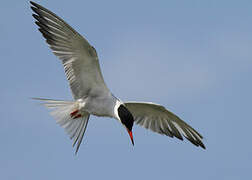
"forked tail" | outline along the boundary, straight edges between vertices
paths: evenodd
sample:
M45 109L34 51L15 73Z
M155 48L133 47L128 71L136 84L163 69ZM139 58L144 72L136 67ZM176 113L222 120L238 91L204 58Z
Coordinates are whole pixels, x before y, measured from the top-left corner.
M33 99L41 101L43 105L52 110L50 114L55 118L57 123L62 127L64 128L67 133L70 137L70 139L73 139L73 148L75 145L78 141L77 145L75 154L76 153L77 153L87 126L89 118L90 115L86 112L80 111L79 104L79 102L75 101L67 101L57 100L38 98L33 98Z

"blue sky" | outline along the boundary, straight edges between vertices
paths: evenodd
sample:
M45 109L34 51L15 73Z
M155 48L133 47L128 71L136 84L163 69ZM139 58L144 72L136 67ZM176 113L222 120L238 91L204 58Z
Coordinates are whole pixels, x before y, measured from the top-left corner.
M64 19L90 42L97 49L104 78L111 91L122 100L150 101L161 104L178 115L205 136L206 150L198 148L186 141L181 141L153 133L137 126L133 128L135 143L133 148L126 130L114 119L91 117L84 139L77 156L75 156L69 139L62 128L57 125L46 109L30 99L30 97L40 97L70 100L72 97L60 62L50 51L34 23L28 1L2 1L0 8L1 65L0 78L1 101L0 106L1 119L0 134L1 149L0 158L0 179L12 180L17 179L102 179L184 179L248 179L251 175L251 161L252 147L250 135L252 123L251 118L252 86L251 82L252 72L252 10L252 1L212 0L201 1L197 0L163 1L115 1L111 0L103 1L35 1L54 12Z

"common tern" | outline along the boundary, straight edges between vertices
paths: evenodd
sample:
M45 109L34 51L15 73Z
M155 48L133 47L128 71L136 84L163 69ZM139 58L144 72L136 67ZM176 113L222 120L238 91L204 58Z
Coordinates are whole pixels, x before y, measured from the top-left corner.
M74 101L65 101L49 99L33 98L43 102L44 105L52 110L51 114L55 118L57 123L63 127L73 141L73 146L77 145L75 153L77 153L83 138L89 119L90 115L114 118L120 122L126 129L134 146L134 142L132 132L132 128L134 123L160 134L165 135L183 140L183 136L193 144L201 147L205 149L205 146L202 141L203 137L193 128L164 107L158 104L147 102L123 102L112 94L105 83L100 69L99 60L95 48L89 44L89 42L62 19L49 10L38 4L31 1L31 8L34 12L33 16L36 20L35 22L38 26L40 31L54 54L61 60L64 67L65 73L71 89Z

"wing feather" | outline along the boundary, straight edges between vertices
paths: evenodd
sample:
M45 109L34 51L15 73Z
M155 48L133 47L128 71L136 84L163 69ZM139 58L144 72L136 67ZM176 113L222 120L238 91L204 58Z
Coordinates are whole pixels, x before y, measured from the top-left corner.
M183 140L183 136L187 139L193 144L197 146L200 146L205 149L205 146L202 141L203 137L194 129L189 125L183 121L177 116L162 106L157 104L144 102L126 102L125 105L132 114L135 120L135 123L146 128L158 133L166 135L172 137L174 136L181 140Z
M83 98L84 97L91 93L101 92L105 93L110 92L105 84L100 68L99 62L96 51L88 42L86 39L85 39L69 25L65 21L49 10L31 1L31 8L34 12L33 17L37 20L35 22L38 26L40 31L46 40L53 53L60 59L61 59L65 70L65 73L69 82L72 93L75 99Z

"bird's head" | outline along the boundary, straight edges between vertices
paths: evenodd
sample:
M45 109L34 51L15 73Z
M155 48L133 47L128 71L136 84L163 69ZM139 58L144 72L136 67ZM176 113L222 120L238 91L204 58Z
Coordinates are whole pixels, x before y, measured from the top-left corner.
M132 115L128 109L122 104L118 107L118 110L117 108L119 119L123 125L124 125L128 132L131 139L132 144L134 145L134 142L132 133L132 129L134 121L134 119Z

